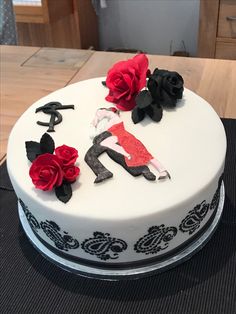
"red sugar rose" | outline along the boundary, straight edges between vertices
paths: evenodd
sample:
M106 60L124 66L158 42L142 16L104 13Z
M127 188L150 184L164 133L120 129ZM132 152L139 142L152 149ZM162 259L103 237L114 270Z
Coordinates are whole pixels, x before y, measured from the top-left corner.
M29 171L29 174L35 187L44 191L51 190L56 186L60 186L62 184L63 178L63 172L61 167L61 163L57 156L47 153L37 157L33 162Z
M74 165L75 162L78 157L78 152L75 148L67 146L68 145L64 145L60 146L55 149L55 153L58 158L59 158L63 166L63 167L68 166Z
M148 60L145 54L139 54L134 57L126 61L122 61L115 64L108 72L106 80L106 85L109 89L109 93L105 99L110 102L115 103L118 109L126 111L131 110L135 107L135 98L142 88L146 87L146 75L148 68Z
M78 167L74 166L67 166L69 167L65 167L63 168L64 174L64 178L66 181L71 183L75 181L80 172L80 169Z

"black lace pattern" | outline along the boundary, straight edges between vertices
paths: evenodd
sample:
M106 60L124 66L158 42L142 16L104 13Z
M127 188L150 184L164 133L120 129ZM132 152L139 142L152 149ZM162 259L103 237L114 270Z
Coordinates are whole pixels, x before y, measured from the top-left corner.
M152 227L148 229L148 233L139 239L135 245L134 244L134 249L137 253L154 254L162 250L164 250L169 246L169 242L176 236L177 232L177 228L173 227L174 226L169 227L165 227L165 225L163 224L159 226L152 226Z
M19 201L19 202L25 214L26 218L29 223L30 226L33 231L37 232L38 229L40 229L40 225L36 218L32 214L29 210L27 206L25 204L20 198Z
M55 222L46 220L45 222L41 222L40 225L45 234L53 241L56 247L61 250L68 251L68 249L75 249L79 247L79 242L68 234L68 232L62 231L64 232L59 232L61 231L60 228Z
M32 230L36 233L41 229L45 234L54 244L57 248L61 250L68 251L68 249L75 249L79 247L79 241L67 234L69 233L65 231L61 232L60 228L55 222L46 220L45 222L41 221L40 224L37 219L34 217L25 204L20 198L19 202L24 212L28 222Z
M179 230L183 232L188 232L189 234L190 235L194 233L200 226L202 221L203 221L207 214L209 210L213 211L217 209L219 204L220 198L220 190L223 177L223 175L222 174L218 181L218 186L216 191L210 203L206 203L206 201L205 200L199 204L195 206L192 210L188 212L188 215L184 218L179 226Z
M93 238L86 239L81 245L82 249L87 253L91 254L92 255L96 255L99 259L104 260L112 259L116 259L119 257L119 253L127 249L127 244L124 240L112 237L111 237L109 233L95 232L93 234Z
M223 175L221 175L220 179L219 177L218 185L217 189L214 195L210 205L210 210L213 210L218 207L220 199L220 190L223 179Z
M175 238L178 232L178 229L182 232L191 235L197 231L200 227L202 222L207 215L209 211L215 211L218 207L220 199L220 190L223 176L221 176L218 182L218 186L213 196L212 200L208 203L204 200L189 211L185 218L181 222L178 228L176 226L166 226L163 224L153 226L148 229L147 233L142 236L133 246L136 253L151 254L155 254L168 248L171 240ZM76 249L80 247L80 243L65 231L62 230L56 222L50 220L38 221L23 201L19 199L20 204L31 228L36 235L41 231L52 241L55 247L62 251L67 251L71 249ZM118 259L121 253L125 251L128 247L128 243L119 238L113 237L109 233L97 232L94 232L92 237L85 239L81 244L81 249L87 253L95 256L99 259L104 261Z
M190 235L196 231L199 228L202 221L204 219L208 212L210 205L204 200L203 202L195 206L193 210L189 211L188 215L183 219L179 227L179 229L183 232L188 232L189 234Z

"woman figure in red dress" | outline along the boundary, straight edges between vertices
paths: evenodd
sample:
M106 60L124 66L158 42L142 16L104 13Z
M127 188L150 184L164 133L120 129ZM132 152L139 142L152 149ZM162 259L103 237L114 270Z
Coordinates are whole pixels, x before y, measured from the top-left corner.
M107 152L108 156L116 162L123 166L128 172L134 176L143 175L148 180L154 181L156 177L150 170L146 164L150 163L158 170L159 174L158 179L170 178L168 171L162 166L160 162L149 153L144 145L133 135L125 130L123 122L120 118L118 110L113 107L109 108L102 108L97 110L96 115L92 123L93 126L99 134L93 138L93 146L88 151L85 156L85 160L90 167L97 176L94 182L98 183L107 179L114 175L102 165L98 158L103 152ZM99 125L102 123L102 130Z

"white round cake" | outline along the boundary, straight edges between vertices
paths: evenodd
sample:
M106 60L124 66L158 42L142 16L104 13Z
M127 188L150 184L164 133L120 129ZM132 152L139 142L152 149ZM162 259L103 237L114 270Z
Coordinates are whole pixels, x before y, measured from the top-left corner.
M164 164L172 179L148 181L142 176L134 177L105 153L98 158L114 176L98 184L94 183L95 175L84 160L87 151L92 145L91 134L91 122L98 108L112 106L105 99L108 90L101 83L105 78L96 78L71 85L52 93L33 104L20 118L14 127L9 138L7 157L7 166L11 181L25 215L34 234L42 244L59 257L72 262L98 269L130 269L145 266L172 257L195 241L211 223L217 210L220 196L220 188L224 165L226 149L226 138L223 126L216 113L207 102L188 89L184 90L183 99L179 101L175 109L164 109L162 121L156 123L147 118L135 125L131 119L131 112L121 112L120 117L123 121L127 131L131 133L145 145L149 152ZM64 105L74 105L74 110L63 110L63 121L55 127L55 132L50 133L57 147L64 144L76 148L79 154L78 163L80 174L76 182L72 184L73 195L67 203L60 202L53 191L43 191L35 188L29 175L30 163L26 156L25 141L38 141L47 130L45 126L38 125L37 121L47 121L51 118L43 112L34 113L37 108L53 101L57 101ZM151 172L156 173L155 169L150 166Z

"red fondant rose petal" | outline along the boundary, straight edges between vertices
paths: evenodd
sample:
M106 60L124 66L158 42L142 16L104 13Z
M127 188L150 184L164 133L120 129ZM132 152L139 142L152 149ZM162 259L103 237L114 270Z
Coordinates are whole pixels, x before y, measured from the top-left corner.
M133 58L126 61L121 61L115 64L108 72L106 80L106 85L109 89L109 93L105 99L116 104L119 109L124 110L132 110L135 105L135 98L139 92L146 84L146 75L148 67L148 60L145 54L139 54Z
M60 160L63 166L67 166L74 165L75 162L78 157L78 152L75 148L67 146L68 145L63 145L61 146L60 146L55 149L55 153L56 155Z
M64 179L69 182L71 182L71 183L75 181L80 172L80 169L78 167L74 166L71 166L63 168L64 174Z
M132 97L129 101L128 103L126 100L120 100L117 104L116 102L116 107L120 110L125 111L129 111L133 109L136 105L135 101L135 97Z
M32 181L36 188L46 191L47 190L52 190L55 186L59 186L62 184L63 178L63 172L61 167L61 163L57 156L50 154L47 153L39 156L34 160L29 171L30 176L32 180Z

